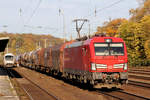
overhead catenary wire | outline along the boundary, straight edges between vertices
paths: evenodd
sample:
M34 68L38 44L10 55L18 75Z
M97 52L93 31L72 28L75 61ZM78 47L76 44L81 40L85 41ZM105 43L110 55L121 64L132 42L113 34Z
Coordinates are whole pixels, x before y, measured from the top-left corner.
M28 10L26 9L31 9L30 5L26 6L24 10L21 6L19 9L19 14L20 20L17 25L19 24L21 24L19 25L24 27L25 23L25 20L23 14L24 16L24 11ZM32 4L32 0L28 0L31 2L28 4ZM18 30L22 31L24 29L22 28ZM22 23L19 23L20 22Z
M40 5L42 1L43 0L39 0L38 4L36 6L31 15L27 20L28 21L24 21L24 24L21 30L21 32L25 31L24 26L28 24L31 20L40 6Z
M112 7L117 4L121 3L121 2L125 0L118 0L118 1L111 3L111 4L97 10L95 9L93 13L92 11L92 13L85 16L84 15L84 19L86 17L95 16L95 14L99 13L99 12Z
M104 10L112 7L126 0L119 0L117 1L116 1L102 8L97 9L97 7L95 7L94 11L91 13L83 17L84 18L88 18L90 20L90 24L94 24L92 23L94 22L87 17L94 16L92 18L98 17L97 16L97 14L102 11L104 11Z
M126 0L119 0L117 1L116 1L102 8L96 9L95 8L94 12L83 17L85 18L93 16L93 17L89 19L96 19L94 20L90 20L90 24L92 25L94 23L99 21L94 17L97 17L98 13L105 10L110 8ZM93 28L93 30L94 30L94 29Z
M28 28L36 28L37 30L37 27L30 26L28 25L37 11L39 8L42 2L42 0L39 0L39 1L36 6L31 15L25 22L22 29L22 32L26 30L24 29L25 27ZM56 32L57 30L58 32L58 28L50 28ZM49 28L44 28L47 29L51 29ZM43 27L42 28L43 30Z
M118 0L114 2L112 2L104 7L103 8L99 8L95 7L94 11L87 15L82 18L88 18L90 20L90 26L92 28L94 26L92 24L96 22L97 21L92 20L90 19L94 19L93 18L96 20L98 19L96 19L94 18L97 17L98 17L98 13L110 8L111 8L116 5L126 0ZM91 29L91 32L92 30L94 32L95 29ZM89 18L89 17L93 16L92 18ZM93 23L93 21L94 21L94 22ZM89 27L89 26L88 25L88 27ZM88 29L88 28L87 27L87 29ZM71 28L71 30L72 30L72 29Z
M104 7L99 9L96 7L94 11L92 11L94 12L88 15L87 16L87 17L94 16L96 15L96 17L99 12L112 7L113 6L125 0L119 0L117 1L112 3ZM25 23L25 25L29 23L32 19L35 14L39 8L41 4L42 0L39 0L38 4L37 5L33 11L31 15ZM93 24L92 22L93 22L91 19L90 24ZM61 8L60 6L59 8ZM60 1L61 1L62 0L60 0ZM71 21L71 23L72 23L72 22ZM69 24L69 26L70 26L70 25ZM91 25L91 26L92 26L93 25Z
M34 15L40 6L40 5L42 1L43 0L39 0L38 4L37 5L33 11L31 15L28 19L25 24L28 24L31 20Z
M124 0L121 0L117 1L107 6L96 11L97 13L104 10L105 9L111 8L112 7L117 4L121 3L122 1L126 1ZM91 22L93 22L92 20ZM94 22L96 22L95 20Z

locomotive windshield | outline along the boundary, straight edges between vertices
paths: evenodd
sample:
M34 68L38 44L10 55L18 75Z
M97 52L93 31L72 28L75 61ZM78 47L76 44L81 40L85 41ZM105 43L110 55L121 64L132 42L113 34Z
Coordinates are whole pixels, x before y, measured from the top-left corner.
M113 56L118 55L124 55L124 48L123 43L96 43L94 44L95 50L95 55L98 56L104 56L113 55L111 56L115 55Z
M5 60L12 61L13 60L13 56L5 56Z

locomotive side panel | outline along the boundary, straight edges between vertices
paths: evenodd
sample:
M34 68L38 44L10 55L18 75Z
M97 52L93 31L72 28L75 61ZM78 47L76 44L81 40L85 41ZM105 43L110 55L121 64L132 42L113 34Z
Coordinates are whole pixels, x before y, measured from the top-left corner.
M83 65L84 63L83 67L84 65L84 70L87 72L89 72L90 68L90 63L91 65L90 60L91 56L90 53L91 55L90 49L90 45L84 45L86 46L82 47L82 51L83 59Z
M90 79L90 77L91 73L89 72L90 64L90 51L89 46L88 44L84 45L83 42L80 44L78 42L76 43L71 44L67 46L66 45L65 51L65 55L64 68L64 72L68 73L67 74L66 76L72 79L73 78L80 81L81 82L82 82L86 83L88 79L89 81Z
M83 62L82 53L81 54L82 50L82 47L75 47L73 48L69 48L65 49L65 60L64 71L67 72L71 72L71 71L77 74L82 73L80 72L84 70L83 66Z

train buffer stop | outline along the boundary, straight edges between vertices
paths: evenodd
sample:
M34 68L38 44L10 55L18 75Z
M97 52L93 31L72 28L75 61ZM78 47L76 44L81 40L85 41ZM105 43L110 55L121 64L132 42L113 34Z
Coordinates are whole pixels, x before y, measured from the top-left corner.
M0 66L0 100L19 100L19 97L18 97L16 92L13 86L12 87L12 83L11 83L8 75L6 71ZM5 38L0 38L0 52L4 52L5 49L9 40L9 37L3 37Z

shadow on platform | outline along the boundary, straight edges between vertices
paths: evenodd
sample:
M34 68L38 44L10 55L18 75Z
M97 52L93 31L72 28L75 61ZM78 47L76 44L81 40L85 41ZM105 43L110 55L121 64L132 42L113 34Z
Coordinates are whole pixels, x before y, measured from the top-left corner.
M1 65L0 67L0 76L7 76L8 74L7 73Z
M0 76L8 76L12 78L22 78L22 76L16 71L12 68L6 68L2 66L0 66Z

